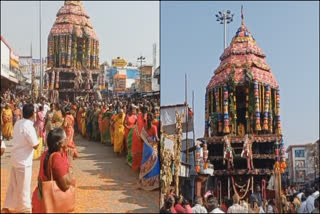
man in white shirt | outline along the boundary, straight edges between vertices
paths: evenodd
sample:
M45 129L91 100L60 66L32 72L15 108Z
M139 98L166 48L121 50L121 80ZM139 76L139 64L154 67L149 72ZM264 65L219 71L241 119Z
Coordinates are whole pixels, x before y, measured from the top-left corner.
M207 213L207 211L205 207L203 206L203 202L202 197L198 196L197 196L195 200L196 205L192 208L193 213Z
M31 104L26 104L23 108L23 119L17 121L14 126L13 135L13 146L11 154L11 165L12 165L10 178L6 198L4 204L4 211L13 211L23 213L31 213L31 190L32 168L33 155L34 149L38 148L38 140L37 136L36 131L33 125L34 115L34 106Z
M309 195L306 201L306 213L313 213L311 212L315 209L314 202L319 196L319 191L315 191L313 194L312 191L310 189L310 193L312 193L311 195Z
M244 208L244 207L239 204L240 200L240 199L237 193L235 193L233 197L233 204L232 206L228 208L227 213L248 213L248 210Z

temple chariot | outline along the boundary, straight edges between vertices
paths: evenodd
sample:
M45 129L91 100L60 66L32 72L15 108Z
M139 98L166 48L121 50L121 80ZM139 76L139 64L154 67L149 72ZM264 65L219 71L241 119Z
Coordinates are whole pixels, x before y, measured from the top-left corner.
M208 151L207 162L214 165L214 175L202 179L201 191L196 191L202 194L209 190L221 201L226 195L230 199L235 192L243 199L248 198L258 184L261 188L263 199L274 198L279 199L281 188L281 175L286 167L285 160L285 152L283 144L280 120L280 95L279 86L266 61L266 57L242 19L242 23L232 40L230 45L225 49L220 58L220 64L206 88L205 103L205 136L202 140Z
M78 96L89 96L93 95L104 88L104 79L100 69L99 60L99 40L89 20L89 17L80 1L65 1L63 6L59 10L57 14L56 20L51 29L48 38L48 48L47 67L49 68L46 72L44 83L44 88L48 90L49 94L49 98L52 102L56 102L60 99L68 99L73 100Z

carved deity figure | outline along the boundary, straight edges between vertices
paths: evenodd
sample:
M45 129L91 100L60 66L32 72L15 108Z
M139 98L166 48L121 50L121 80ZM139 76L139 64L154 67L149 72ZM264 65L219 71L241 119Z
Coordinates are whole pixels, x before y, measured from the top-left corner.
M87 82L86 89L91 89L93 84L92 73L90 70L88 71Z
M230 139L228 135L227 135L223 137L224 145L224 149L223 164L225 164L226 159L227 161L227 163L228 167L226 168L230 169L234 166L233 159L234 155L234 151L231 145Z
M75 73L74 85L74 89L78 89L81 88L83 82L81 72L78 70L76 70Z
M247 160L247 167L249 170L253 169L253 167L251 163L252 159L252 135L249 136L247 133L245 136L244 144L243 145L243 149L241 155L242 158L246 158Z

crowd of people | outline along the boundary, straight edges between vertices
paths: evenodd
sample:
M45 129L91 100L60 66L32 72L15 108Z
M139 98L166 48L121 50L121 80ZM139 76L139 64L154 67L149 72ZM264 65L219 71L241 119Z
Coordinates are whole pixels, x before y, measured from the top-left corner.
M291 193L286 195L291 188L285 188L281 197L281 207L279 210L275 199L263 200L262 197L259 186L255 186L255 191L248 197L241 200L238 194L233 195L232 199L225 197L219 204L219 200L212 194L207 194L203 197L199 196L195 198L194 203L190 200L184 198L182 194L176 195L172 189L170 191L167 195L163 206L160 210L160 213L319 213L319 189L317 184L312 188L307 188L303 190L298 190L297 186L294 186Z
M13 144L11 155L12 170L3 212L16 211L21 212L30 211L38 213L44 212L45 208L41 202L43 196L41 192L41 182L46 181L51 178L55 180L60 190L67 191L73 187L74 179L72 174L73 160L81 156L77 149L74 135L80 135L90 141L113 147L113 151L120 157L125 157L128 164L132 169L139 172L138 188L151 191L159 188L159 182L160 166L159 155L160 103L159 98L149 97L109 97L96 102L92 96L88 99L78 96L75 102L71 102L67 99L58 103L49 103L44 97L35 102L32 98L25 95L18 96L9 89L1 95L1 156L5 151L5 140ZM38 178L38 187L33 191L32 202L29 196L30 192L32 170L32 160L40 158L40 168ZM53 177L50 177L50 169L51 168Z

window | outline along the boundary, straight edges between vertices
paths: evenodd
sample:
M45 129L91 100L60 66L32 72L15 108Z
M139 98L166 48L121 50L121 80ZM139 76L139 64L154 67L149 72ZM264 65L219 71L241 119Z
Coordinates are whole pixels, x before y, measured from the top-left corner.
M304 151L305 153L304 149L299 149L301 150L295 150L295 157L305 157Z

